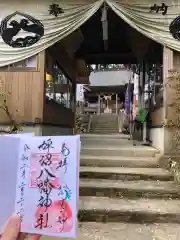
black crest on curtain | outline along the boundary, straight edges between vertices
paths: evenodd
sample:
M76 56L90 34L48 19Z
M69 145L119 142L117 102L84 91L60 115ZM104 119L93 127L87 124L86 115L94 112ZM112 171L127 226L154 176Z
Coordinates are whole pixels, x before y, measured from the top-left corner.
M169 27L170 33L172 34L173 38L178 39L176 40L180 40L180 16L179 16L175 18L171 23Z
M42 23L38 20L27 14L26 14L19 12L14 12L13 14L9 15L1 21L1 26L0 28L1 32L1 36L4 42L10 46L14 48L19 48L28 47L38 42L44 34L44 27ZM21 30L25 31L24 37L18 37L18 35ZM18 15L21 19L18 21L12 18Z

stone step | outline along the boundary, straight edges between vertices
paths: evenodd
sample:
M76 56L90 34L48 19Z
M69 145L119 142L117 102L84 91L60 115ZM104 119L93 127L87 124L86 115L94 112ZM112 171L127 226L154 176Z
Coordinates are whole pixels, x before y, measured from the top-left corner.
M121 223L106 223L84 222L80 222L78 225L78 234L76 240L178 240L180 235L180 229L178 224L155 223L153 224L143 224ZM49 240L56 239L58 238L47 236L42 236L41 239L44 240ZM71 240L68 238L60 238L58 239L65 240Z
M112 117L93 117L92 120L94 122L113 122L118 120L118 117L116 116Z
M180 223L180 204L179 200L174 200L152 199L141 199L131 200L126 198L122 199L116 199L104 197L91 197L80 197L79 204L79 220L82 222L122 222L145 223L152 223L156 222L167 223Z
M105 134L103 135L110 134L114 134L119 132L117 131L106 131L102 132L98 131L99 132L95 131L90 131L90 133L95 134L93 133L97 134L95 133L101 133L102 135Z
M119 156L121 157L113 156L97 156L85 155L81 154L81 157L80 162L81 166L90 166L95 167L93 166L102 167L122 167L141 168L157 168L158 166L158 161L156 158L152 157L145 158L141 157L131 157Z
M101 136L106 135L104 136L110 135L108 136L113 135L114 135L118 134L118 131L114 132L102 132L104 133L100 132L90 132L92 131L88 132L93 135L95 135L100 134Z
M107 119L109 118L105 118L103 119L94 119L92 122L96 124L97 123L117 123L118 122L118 118L111 118Z
M91 129L115 129L119 127L116 125L110 125L106 126L98 125L99 126L96 125L94 126L92 126Z
M91 120L95 123L100 122L100 123L103 122L101 123L112 122L117 122L118 118L117 117L109 118L105 117L107 118L96 118L95 120L95 118Z
M82 146L100 146L105 147L114 146L118 147L123 145L124 146L133 146L133 142L131 140L125 139L111 139L107 138L109 139L103 138L104 139L100 138L84 138L82 142L81 141Z
M101 133L102 135L105 134L113 134L118 133L117 129L116 131L102 131L104 132L100 131L96 132L98 131L91 131L89 132L93 134L96 133Z
M92 119L94 122L100 121L98 122L112 121L117 121L118 117L116 116L112 116L114 117L110 116L111 117L106 116L100 117L102 116L98 117L94 117L94 115Z
M172 175L169 171L159 168L131 168L119 167L121 168L113 167L89 167L83 166L85 167L80 167L80 177L83 178L105 179L118 180L132 181L133 180L150 180L173 181L173 179L174 179Z
M100 130L113 129L111 130L115 129L119 129L118 128L117 126L104 126L106 127L100 126L98 127L96 126L92 127L91 126L91 130Z
M159 154L158 150L155 149L150 147L136 146L126 147L122 146L124 147L98 147L82 146L81 150L81 154L85 155L96 156L117 156L142 157L154 157L158 152Z
M115 120L111 121L95 121L91 123L95 125L100 124L106 125L111 124L117 124L118 122L116 118Z
M92 119L94 123L95 122L115 122L116 121L117 123L118 118L117 117L109 118L105 117L107 118L100 118Z
M94 127L109 127L118 126L117 122L112 122L110 123L92 123L91 126Z
M92 121L92 124L109 124L113 123L117 124L118 123L118 119L116 118L114 119L109 119L111 120L107 119L103 120L104 121L100 120L96 120Z
M109 130L107 129L102 130L96 129L90 129L90 132L103 134L114 133L118 133L118 129L112 130L114 129L111 130L110 128Z
M83 196L87 196L110 197L117 197L119 198L126 197L134 199L141 197L144 198L164 198L162 199L169 198L174 199L180 197L180 193L178 188L173 181L145 181L141 180L137 181L126 181L118 180L96 179L86 179L84 178L80 180L80 195Z
M116 127L114 128L93 128L89 130L92 131L97 131L101 132L102 130L102 132L107 131L114 131L118 132L118 128Z
M102 134L114 133L118 133L118 129L110 129L98 130L94 129L96 130L90 130L90 132L97 133L98 132Z
M118 122L116 118L115 120L111 121L96 121L92 122L92 125L102 125L100 124L105 125L116 124L117 126Z
M107 135L97 134L88 133L85 133L81 134L81 139L83 142L83 139L129 139L129 135L119 133L117 134L108 135L107 133Z
M105 125L99 125L91 126L91 129L114 129L118 128L117 124L115 125L109 125L103 126Z

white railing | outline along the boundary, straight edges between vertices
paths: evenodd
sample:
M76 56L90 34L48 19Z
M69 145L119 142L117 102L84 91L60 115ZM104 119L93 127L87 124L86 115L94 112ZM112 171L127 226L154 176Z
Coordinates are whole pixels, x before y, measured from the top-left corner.
M91 132L90 131L92 120L92 115L90 113L89 118L88 126L87 131L87 132Z
M123 109L120 109L118 113L118 128L119 132L122 132L124 122L126 117L125 118L125 113Z

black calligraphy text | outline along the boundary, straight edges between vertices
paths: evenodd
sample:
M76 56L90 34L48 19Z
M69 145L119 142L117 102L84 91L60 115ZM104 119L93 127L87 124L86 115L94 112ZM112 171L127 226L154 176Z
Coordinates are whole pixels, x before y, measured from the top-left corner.
M28 150L30 150L29 146L26 144L25 144L23 149L23 153L21 157L21 163L19 171L20 171L19 176L20 177L19 181L21 182L19 186L18 187L19 191L20 190L19 196L20 196L18 200L17 201L17 202L19 209L17 213L19 216L20 214L21 221L23 220L24 212L24 192L26 185L25 181L26 179L26 172L27 166L26 161L27 163L29 159L28 157L28 153L27 155Z
M50 151L53 147L54 149L53 144L51 139L46 140L48 141L42 141L44 142L40 145L39 145L38 149L43 151L41 155L40 154L40 158L39 162L41 167L42 167L39 175L37 178L38 182L37 186L39 190L40 194L40 197L38 201L37 208L41 208L44 209L44 212L40 214L37 220L35 227L36 228L42 229L43 228L47 228L52 227L48 225L48 209L52 204L51 194L53 186L51 183L51 178L55 178L54 174L52 173L51 172L48 168L52 163L52 155L50 152Z
M61 158L58 164L56 169L60 169L59 168L65 167L65 172L67 169L67 164L68 166L67 159L70 153L70 150L64 142L62 145L61 151L62 159Z
M161 6L159 6L156 4L154 4L154 5L150 7L150 12L154 12L159 13L160 12L163 14L161 15L166 15L167 14L168 6L164 3L163 2Z

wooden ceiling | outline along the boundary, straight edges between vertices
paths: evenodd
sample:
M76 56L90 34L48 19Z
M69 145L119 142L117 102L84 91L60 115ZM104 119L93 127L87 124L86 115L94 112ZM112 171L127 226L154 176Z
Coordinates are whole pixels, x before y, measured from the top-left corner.
M101 13L101 9L99 9L80 29L84 37L84 41L82 42L80 47L76 54L76 58L84 58L87 63L93 64L118 63L126 64L133 63L138 63L142 58L147 61L155 63L162 61L162 47L160 44L156 43L139 33L138 32L134 34L135 31L126 23L110 9L108 9L108 34L109 38L108 43L108 49L106 52L104 49L104 45L102 32ZM143 50L143 54L138 55L138 52Z

